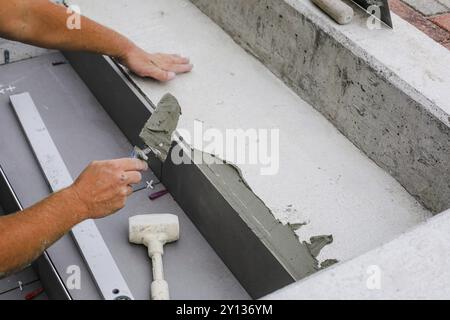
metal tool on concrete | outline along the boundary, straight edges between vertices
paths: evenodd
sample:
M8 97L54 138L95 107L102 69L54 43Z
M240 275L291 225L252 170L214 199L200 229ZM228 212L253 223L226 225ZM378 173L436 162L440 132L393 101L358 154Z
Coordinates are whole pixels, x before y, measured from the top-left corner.
M151 286L151 296L152 300L169 300L170 297L168 284L164 279L162 256L164 252L163 246L167 243L179 240L179 221L177 216L170 214L152 214L150 215L140 215L129 218L129 242L137 244L144 244L148 249L148 256L152 259L153 279Z
M378 7L376 12L381 16L374 16L389 27L393 29L393 25L389 6L388 0L351 0L355 3L360 7L369 13L373 15L374 15L374 12L370 9L374 6Z
M36 107L31 97L28 93L10 96L11 103L43 172L52 190L56 192L71 185L73 180ZM94 221L92 220L86 220L73 228L71 232L90 271L103 298L107 300L126 300L133 299L131 292L102 237Z
M338 23L342 25L349 24L352 20L354 15L354 11L350 6L339 0L313 0L311 1L320 8L333 19Z

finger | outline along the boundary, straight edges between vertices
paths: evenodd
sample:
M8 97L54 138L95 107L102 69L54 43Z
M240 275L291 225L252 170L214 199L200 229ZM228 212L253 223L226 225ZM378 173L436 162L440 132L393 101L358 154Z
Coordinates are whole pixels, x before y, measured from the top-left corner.
M171 56L172 58L172 62L176 64L189 64L190 60L189 58L180 56L181 55L176 54L172 54Z
M122 158L124 159L112 160L117 163L120 168L125 171L144 171L148 170L148 164L144 161L138 159L126 158Z
M126 181L124 181L128 184L136 184L140 183L142 179L142 175L140 172L136 171L129 171L125 173L126 177Z
M127 197L131 195L133 193L133 189L132 187L128 185L127 187L126 185L126 195Z
M149 66L147 70L144 74L144 76L153 78L162 82L166 82L171 80L175 78L176 77L176 73L175 72L163 70L157 67L153 66Z
M168 66L168 70L177 73L185 73L189 72L193 69L193 65L191 64L176 64Z

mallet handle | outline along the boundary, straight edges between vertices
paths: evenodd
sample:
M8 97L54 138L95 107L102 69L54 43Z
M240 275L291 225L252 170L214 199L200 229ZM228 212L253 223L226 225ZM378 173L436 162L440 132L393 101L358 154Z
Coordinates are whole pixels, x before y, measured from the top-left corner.
M153 280L164 280L164 273L163 268L162 255L160 254L154 254L152 257L152 262L153 276Z
M151 296L152 300L170 300L169 288L168 283L164 280L163 263L162 258L162 254L158 253L154 253L151 257L152 261L153 281L151 285Z

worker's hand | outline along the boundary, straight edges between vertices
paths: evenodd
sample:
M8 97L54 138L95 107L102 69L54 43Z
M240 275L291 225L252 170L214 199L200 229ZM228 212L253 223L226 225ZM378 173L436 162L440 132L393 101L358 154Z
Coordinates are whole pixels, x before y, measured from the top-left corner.
M178 55L164 54L158 53L154 54L150 54L138 47L134 47L127 51L123 58L119 58L119 62L129 68L133 72L139 76L144 77L149 77L164 82L169 81L175 78L177 74L190 72L193 67L188 58L182 57Z
M141 171L147 170L148 166L146 162L136 159L124 159L105 161L94 161L85 169L79 177L69 189L72 191L80 206L81 215L80 220L102 218L116 212L125 206L128 196L132 194L132 189L131 185L139 183L142 178Z

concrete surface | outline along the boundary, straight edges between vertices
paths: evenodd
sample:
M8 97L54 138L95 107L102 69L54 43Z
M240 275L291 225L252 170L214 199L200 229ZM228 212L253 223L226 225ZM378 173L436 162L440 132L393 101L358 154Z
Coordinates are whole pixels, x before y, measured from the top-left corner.
M447 50L398 17L393 17L394 29L368 30L366 17L359 9L352 25L339 26L309 1L289 0L233 0L229 1L211 0L191 0L227 31L236 41L253 54L290 87L326 117L348 138L380 166L393 176L428 208L438 213L450 207L450 156L450 56Z
M397 239L350 261L335 266L315 274L304 280L268 295L263 299L390 299L450 299L450 257L448 253L450 249L450 210L429 220L425 223L402 235Z
M195 68L191 74L179 76L174 82L163 84L131 76L140 88L155 103L167 92L174 94L179 100L183 110L179 128L192 133L195 119L201 121L205 128L216 128L223 132L227 129L237 128L246 129L257 128L280 129L280 170L275 176L264 176L260 174L261 165L238 164L245 178L252 189L274 213L275 217L286 223L308 223L297 231L301 240L308 240L312 236L332 234L335 242L323 250L318 259L335 258L341 260L347 260L378 246L426 219L431 214L422 208L396 181L361 152L312 107L300 98L262 64L240 47L215 24L188 1L176 0L139 0L114 2L78 0L69 2L79 5L84 14L120 31L149 51L176 52L190 56ZM234 1L223 1L231 5Z

